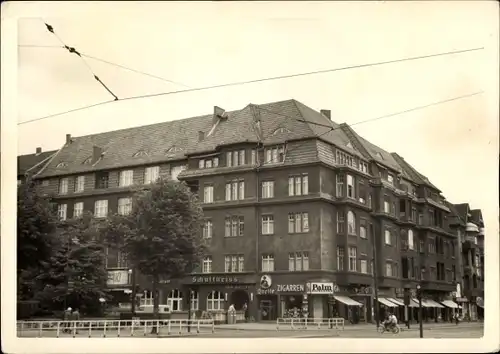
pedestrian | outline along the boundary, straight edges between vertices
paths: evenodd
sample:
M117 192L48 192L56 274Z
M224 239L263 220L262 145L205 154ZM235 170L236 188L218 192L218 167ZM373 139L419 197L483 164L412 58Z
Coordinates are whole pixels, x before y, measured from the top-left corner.
M72 308L70 307L69 307L64 311L63 316L63 333L67 333L70 332L70 328L69 330L71 317Z
M248 306L247 302L245 302L242 308L243 312L244 312L244 316L245 322L248 322Z
M455 322L457 326L459 323L459 315L457 311L455 314Z
M80 319L80 315L78 310L77 308L72 312L71 317L71 319L73 323L73 325L75 329L75 333L78 334L77 327L78 329L78 322Z

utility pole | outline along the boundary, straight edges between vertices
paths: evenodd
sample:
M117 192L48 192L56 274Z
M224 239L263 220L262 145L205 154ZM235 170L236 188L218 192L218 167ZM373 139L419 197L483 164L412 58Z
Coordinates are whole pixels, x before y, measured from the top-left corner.
M131 295L132 299L131 306L131 312L133 317L135 317L136 309L136 270L137 269L133 268L131 270L131 275L132 291Z
M418 286L417 284L417 297L419 301L419 324L420 338L423 338L423 319L422 300L422 291L420 283Z
M373 259L373 275L374 297L374 312L376 324L376 328L378 329L380 323L378 307L378 268L377 245L377 240L373 223L370 223L370 233L372 241Z

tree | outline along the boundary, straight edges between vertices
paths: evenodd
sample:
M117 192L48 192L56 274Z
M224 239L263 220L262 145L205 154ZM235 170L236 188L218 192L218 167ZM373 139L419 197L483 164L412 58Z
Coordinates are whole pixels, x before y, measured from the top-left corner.
M178 278L192 271L193 265L198 263L204 252L204 246L201 235L203 212L198 200L185 183L168 180L160 179L147 188L134 192L132 212L128 215L113 215L108 218L107 224L102 230L104 237L110 244L114 244L127 253L129 260L134 268L142 274L150 277L152 282L154 317L159 319L159 310L158 285L161 278ZM156 326L151 331L156 332Z

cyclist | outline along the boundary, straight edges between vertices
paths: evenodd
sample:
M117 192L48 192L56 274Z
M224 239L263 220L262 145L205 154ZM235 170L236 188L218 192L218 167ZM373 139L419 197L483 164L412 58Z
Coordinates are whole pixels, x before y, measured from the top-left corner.
M392 313L390 313L386 321L384 321L384 325L386 330L389 330L396 326L398 322L396 316Z

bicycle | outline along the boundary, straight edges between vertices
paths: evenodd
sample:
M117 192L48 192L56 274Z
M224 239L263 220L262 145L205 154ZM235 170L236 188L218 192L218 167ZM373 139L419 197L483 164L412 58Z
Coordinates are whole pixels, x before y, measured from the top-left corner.
M390 328L388 328L384 325L383 324L379 326L378 331L381 334L385 333L387 331L391 332L394 334L399 334L401 329L399 329L401 328L397 325L390 326Z

